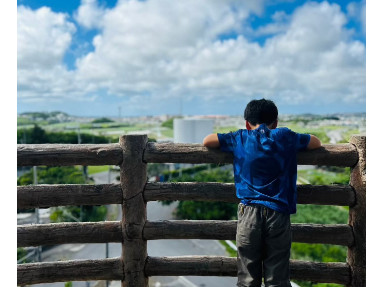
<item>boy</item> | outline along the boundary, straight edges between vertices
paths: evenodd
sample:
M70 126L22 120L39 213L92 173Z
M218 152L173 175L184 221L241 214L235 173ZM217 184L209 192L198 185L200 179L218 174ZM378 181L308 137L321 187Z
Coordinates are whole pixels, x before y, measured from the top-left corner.
M289 278L289 262L291 243L290 214L296 213L296 190L297 168L296 155L299 150L320 148L321 142L317 137L307 134L298 134L286 128L277 128L278 120L278 110L273 101L262 99L249 101L244 112L244 118L246 122L246 130L242 129L235 132L223 134L211 134L205 137L203 143L205 147L219 148L226 152L232 152L234 157L233 168L237 196L241 201L238 207L238 221L236 238L238 253L238 279L237 286L261 286L263 272L265 287L291 286Z

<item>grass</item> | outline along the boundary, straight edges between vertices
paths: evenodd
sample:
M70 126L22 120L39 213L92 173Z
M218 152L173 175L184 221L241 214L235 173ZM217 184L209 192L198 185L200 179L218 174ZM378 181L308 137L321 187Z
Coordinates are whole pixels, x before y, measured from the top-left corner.
M356 135L362 133L357 129L352 129L348 130L342 134L342 140L338 143L348 143L352 135Z
M98 173L108 171L109 167L110 166L107 165L103 166L88 166L88 173L89 175Z
M173 129L166 128L162 130L161 131L162 136L163 136L167 138L173 138L174 135L173 130Z
M214 129L214 133L226 133L236 131L240 128L233 126L229 126L227 127L215 127ZM245 128L244 126L243 128Z
M219 240L220 243L225 247L226 251L229 255L231 257L237 257L237 251L233 250L226 242L225 240ZM231 241L234 243L235 245L235 241Z

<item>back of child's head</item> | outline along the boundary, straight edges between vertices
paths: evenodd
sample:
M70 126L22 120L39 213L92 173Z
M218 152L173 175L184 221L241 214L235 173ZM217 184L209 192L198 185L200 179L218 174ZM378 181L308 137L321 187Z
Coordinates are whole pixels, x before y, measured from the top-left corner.
M278 117L278 110L276 106L273 101L264 99L258 100L253 100L248 103L244 112L244 119L254 126L265 123L267 125L269 125L275 121Z

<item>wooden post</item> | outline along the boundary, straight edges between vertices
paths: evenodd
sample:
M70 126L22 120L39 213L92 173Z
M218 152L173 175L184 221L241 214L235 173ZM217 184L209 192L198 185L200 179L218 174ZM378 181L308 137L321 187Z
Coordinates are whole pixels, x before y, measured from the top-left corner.
M349 209L349 224L353 230L355 240L355 244L348 248L348 252L347 261L351 268L351 281L349 286L356 287L356 286L361 287L366 286L366 136L354 136L350 138L350 143L356 146L359 156L358 163L351 169L350 180L350 185L354 188L356 197L356 204Z
M147 181L147 174L146 165L143 161L143 155L147 140L147 135L133 135L129 136L120 136L120 144L123 151L123 161L120 167L120 177L123 196L122 211L122 232L123 236L122 253L122 257L124 276L121 287L148 287L148 279L145 275L144 271L145 263L147 256L147 243L142 237L144 225L147 217L146 208L146 204L143 197L144 188Z

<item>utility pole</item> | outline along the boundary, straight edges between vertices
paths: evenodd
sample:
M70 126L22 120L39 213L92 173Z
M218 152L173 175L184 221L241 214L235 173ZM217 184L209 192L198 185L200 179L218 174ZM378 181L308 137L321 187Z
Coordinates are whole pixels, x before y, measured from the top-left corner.
M181 95L180 100L180 115L182 118L183 110L183 98Z

